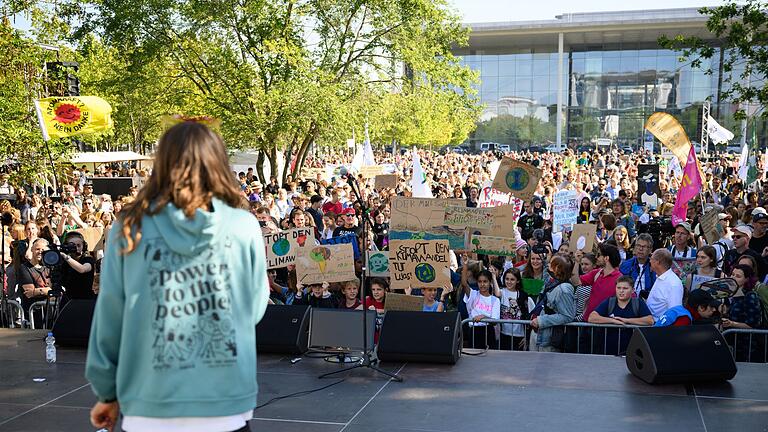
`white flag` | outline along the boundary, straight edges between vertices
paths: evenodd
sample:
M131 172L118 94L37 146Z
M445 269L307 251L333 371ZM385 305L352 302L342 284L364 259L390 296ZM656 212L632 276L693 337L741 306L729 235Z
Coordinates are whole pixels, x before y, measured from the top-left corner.
M734 134L717 123L715 119L708 115L707 124L707 128L709 139L716 144L724 143L729 141L734 138Z
M359 172L362 165L363 167L364 163L364 158L363 147L357 144L356 148L356 152L351 163L351 165L355 172Z
M367 122L365 125L365 138L363 148L363 161L362 165L367 166L376 165L374 154L371 146L369 136Z
M743 146L739 161L738 176L743 180L741 181L746 181L748 176L749 146L745 143Z
M429 183L423 170L420 163L420 158L415 148L413 150L413 166L411 184L413 197L428 198L433 198L433 197Z

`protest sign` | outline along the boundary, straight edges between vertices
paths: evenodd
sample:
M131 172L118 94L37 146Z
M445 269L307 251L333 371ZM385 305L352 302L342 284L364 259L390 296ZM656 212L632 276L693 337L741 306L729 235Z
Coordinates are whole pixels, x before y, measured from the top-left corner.
M395 174L381 174L375 176L375 184L374 188L379 191L385 188L389 188L394 189L397 187L398 181L398 176Z
M74 232L80 233L83 237L88 246L88 252L93 252L94 250L103 249L103 242L101 241L104 235L103 230L104 229L92 227L88 227L84 228L78 229Z
M697 272L696 258L674 258L673 263L671 269L680 279L684 287L687 286L691 276L693 274Z
M389 251L368 251L366 254L366 275L373 277L389 277Z
M325 282L342 282L356 279L353 250L351 243L315 246L309 245L298 248L296 256L296 264L297 282L303 285L317 284Z
M593 224L575 224L573 230L569 245L571 251L577 251L591 252L595 244L596 230L597 226Z
M314 245L314 239L313 228L297 228L270 234L264 234L263 237L266 250L267 265L269 269L285 267L296 262L297 249L306 245Z
M553 231L559 231L565 226L576 224L579 210L579 203L577 193L575 190L563 190L555 193L553 199Z
M711 245L719 241L723 233L723 229L719 222L718 214L719 210L715 209L711 209L701 217L700 222L701 231L702 231L707 241L707 243Z
M390 292L386 294L385 311L423 311L423 297Z
M517 229L517 221L520 213L519 208L515 205L501 205L503 206L484 208L492 215L493 225L489 228L484 228L470 229L471 233L500 237L519 238L519 233Z
M637 178L638 188L637 195L638 203L646 205L648 209L654 209L658 208L660 199L659 176L659 165L640 164L642 165L638 165L638 174Z
M715 279L715 277L711 276L701 275L695 274L691 276L692 283L691 281L691 290L694 290L700 288L702 284Z
M530 296L536 296L540 294L543 290L544 286L544 281L540 279L524 278L522 280L522 289Z
M509 157L504 157L502 161L492 184L494 188L502 192L510 193L515 197L525 201L529 201L537 188L542 175L541 170L528 164L513 159Z
M348 233L343 235L320 240L320 245L352 244L354 255L354 259L356 260L360 258L361 254L358 243L357 235L353 233Z
M361 166L358 172L363 178L373 178L384 173L384 167L381 165L368 165L364 166Z
M486 181L479 192L478 201L478 207L486 208L487 207L493 207L511 204L516 204L515 201L519 201L520 210L522 207L522 201L512 196L511 194L500 191L492 187L493 181Z
M420 198L411 198L396 196L391 203L390 240L409 240L413 239L428 240L437 240L441 239L448 240L451 248L460 250L464 245L464 227L451 227L445 224L445 207L450 206L460 206L465 202L461 200Z
M450 283L449 257L449 245L447 240L391 240L390 245L390 277L392 289L404 289L410 286L414 288L433 287L439 288Z
M501 237L480 235L470 235L468 232L466 249L471 252L484 255L501 256L516 256L516 239L512 238Z
M445 225L458 227L471 228L490 228L494 225L493 214L489 209L481 208L475 208L460 206L447 206L445 209L445 215L444 219Z

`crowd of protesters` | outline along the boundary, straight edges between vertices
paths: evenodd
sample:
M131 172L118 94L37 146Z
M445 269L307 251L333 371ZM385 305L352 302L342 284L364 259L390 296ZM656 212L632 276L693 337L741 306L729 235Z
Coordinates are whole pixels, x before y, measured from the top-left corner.
M666 159L643 152L623 155L615 151L576 154L569 150L562 153L515 152L507 155L542 169L543 175L533 199L523 203L517 223L517 256L483 256L451 250L452 283L438 289L410 289L407 293L422 296L424 312L460 311L464 319L471 319L464 332L466 345L549 351L565 351L561 325L575 321L619 325L716 325L723 329L759 329L768 326L765 305L768 301L768 181L761 179L747 186L738 175L736 159L718 156L701 159L705 185L698 198L689 203L687 220L672 226L670 219L681 175ZM235 174L243 195L265 234L291 228L312 227L317 240L346 235L357 235L359 244L386 251L389 243L390 204L395 196L411 196L412 152L376 153L377 163L394 167L399 180L396 188L375 189L373 180L358 176L360 201L345 177L324 172L326 165L350 164L351 156L336 152L307 158L303 175L287 174L284 182L272 177L263 183L253 169ZM6 292L26 305L43 298L50 285L36 251L68 241L68 233L88 226L106 231L138 192L134 188L125 196L94 195L88 178L92 176L84 167L74 173L58 201L33 193L32 188L17 184L15 200L0 201L0 211L11 214L12 221L7 227ZM308 304L314 307L385 310L388 279L363 277L363 261L355 263L359 279L336 283L300 286L293 266L269 270L270 302L277 304ZM480 205L502 154L489 152L474 155L418 151L433 197L463 199L469 208ZM590 251L572 251L568 232L552 228L553 195L560 190L576 190L579 205L578 224L596 224L595 247ZM659 164L659 204L632 208L638 201L638 165ZM712 278L733 278L734 290L727 298L717 298L711 291L692 285L693 274ZM719 240L708 245L700 221L704 212L717 211ZM766 348L756 339L736 353L738 360L752 359ZM675 259L695 259L692 273L682 278L674 271ZM540 294L530 294L522 287L529 278L544 282ZM372 221L368 239L362 239L364 208ZM526 320L530 324L514 323L495 325L485 319ZM98 271L99 250L92 252L92 271ZM366 298L359 299L361 281L366 281ZM114 170L99 169L99 175L113 175ZM21 276L25 269L32 269L32 279ZM99 292L97 277L92 292ZM148 172L131 173L146 178ZM624 334L619 345L627 347Z

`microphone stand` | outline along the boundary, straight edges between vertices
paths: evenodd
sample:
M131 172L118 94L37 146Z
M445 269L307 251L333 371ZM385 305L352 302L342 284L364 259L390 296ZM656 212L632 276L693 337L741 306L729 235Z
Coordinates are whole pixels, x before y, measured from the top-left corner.
M363 260L362 275L362 280L360 293L361 303L363 308L362 313L363 327L363 354L362 359L358 364L319 376L320 379L330 376L359 368L368 368L387 376L391 379L398 382L402 382L403 378L394 373L384 370L374 365L371 361L371 356L373 353L373 349L369 350L367 342L368 333L367 328L367 318L368 310L365 301L368 282L365 273L366 269L365 254L369 248L369 227L372 227L372 223L369 217L368 208L362 199L359 185L352 174L347 174L347 181L356 198L355 202L360 205L363 223L363 235L361 247L361 252Z

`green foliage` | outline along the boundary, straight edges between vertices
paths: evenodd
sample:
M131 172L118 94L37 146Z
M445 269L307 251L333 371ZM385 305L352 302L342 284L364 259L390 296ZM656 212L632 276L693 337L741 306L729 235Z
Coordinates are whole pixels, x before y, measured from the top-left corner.
M479 124L475 133L475 138L481 141L487 141L496 142L504 144L526 144L530 145L535 144L544 144L546 141L555 139L556 133L556 126L552 121L548 122L543 121L539 118L529 115L523 117L519 117L511 115L500 115Z
M707 74L717 73L719 62L720 49L724 50L723 54L723 87L721 97L734 103L753 103L759 105L761 116L768 117L768 113L763 109L768 103L768 11L767 5L764 1L750 0L741 3L730 0L725 4L717 7L705 7L698 10L708 16L707 28L715 37L716 41L706 40L693 36L678 35L671 37L663 36L658 40L661 47L681 51L684 60L692 59L691 64L692 68L705 67ZM744 118L746 114L742 108L736 114L737 119ZM715 57L715 61L705 61ZM712 67L706 68L707 63Z

